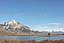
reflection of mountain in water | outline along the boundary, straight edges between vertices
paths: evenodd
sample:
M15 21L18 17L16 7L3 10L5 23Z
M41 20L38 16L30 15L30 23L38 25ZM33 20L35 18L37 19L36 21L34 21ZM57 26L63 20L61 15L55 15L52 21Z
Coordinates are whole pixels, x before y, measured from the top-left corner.
M0 36L0 40L1 39L7 40L5 39L10 40L8 39L13 40L11 39L16 40L34 40L39 41L50 40L62 40L63 39L64 41L64 36L54 36L48 37L44 37L32 36Z

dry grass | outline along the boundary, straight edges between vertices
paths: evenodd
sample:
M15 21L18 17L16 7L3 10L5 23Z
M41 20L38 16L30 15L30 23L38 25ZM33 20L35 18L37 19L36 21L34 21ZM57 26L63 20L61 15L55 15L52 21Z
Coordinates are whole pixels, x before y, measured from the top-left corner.
M0 43L64 43L64 40L58 40L54 41L50 40L40 41L42 42L37 42L33 40L31 41L27 41L15 40L0 40Z

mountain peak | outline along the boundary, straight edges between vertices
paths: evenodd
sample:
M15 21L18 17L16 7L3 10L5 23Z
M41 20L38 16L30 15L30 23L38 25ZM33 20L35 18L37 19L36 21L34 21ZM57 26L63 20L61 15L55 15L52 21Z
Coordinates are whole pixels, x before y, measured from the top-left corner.
M11 20L13 21L9 21L8 24L13 24L11 25L16 24L17 24L16 20Z
M12 20L9 22L12 22L16 23L16 20Z

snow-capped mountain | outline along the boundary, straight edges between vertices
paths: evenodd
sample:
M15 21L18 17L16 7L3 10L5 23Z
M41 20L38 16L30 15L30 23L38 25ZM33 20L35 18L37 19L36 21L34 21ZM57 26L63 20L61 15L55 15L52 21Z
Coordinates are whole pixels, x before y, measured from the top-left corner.
M6 31L12 32L16 32L20 33L21 32L29 32L30 30L30 28L29 27L24 25L20 23L15 20L11 20L13 21L5 22L6 23L2 24L2 26L0 26L1 27L5 27L3 29Z
M18 23L14 20L10 21L7 23L10 25L17 25Z
M4 25L13 26L15 28L19 28L23 25L21 23L17 22L14 20L4 23Z
M64 32L60 31L53 31L50 33L57 34L64 34Z

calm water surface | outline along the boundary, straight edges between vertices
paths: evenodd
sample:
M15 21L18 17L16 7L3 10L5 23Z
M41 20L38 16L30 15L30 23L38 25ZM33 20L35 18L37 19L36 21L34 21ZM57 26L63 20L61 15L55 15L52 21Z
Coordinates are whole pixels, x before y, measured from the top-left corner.
M37 40L35 41L47 40L47 39L50 40L59 40L64 39L64 36L56 36L44 37L32 36L0 36L0 39L5 39L9 40L7 39L13 40L11 39L15 40L13 39L18 40Z

